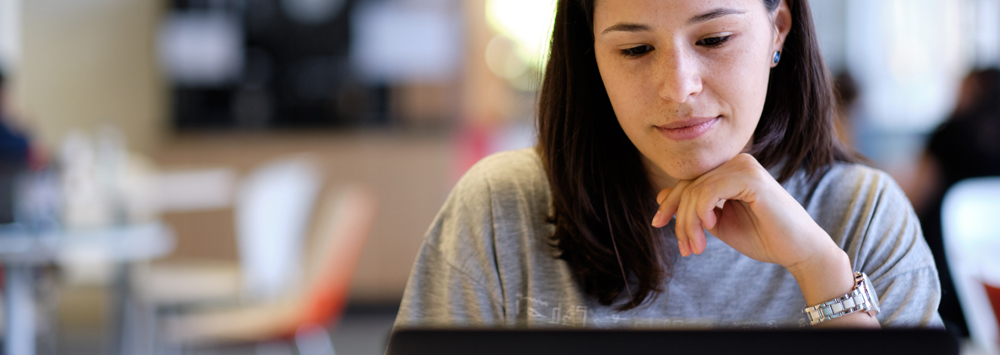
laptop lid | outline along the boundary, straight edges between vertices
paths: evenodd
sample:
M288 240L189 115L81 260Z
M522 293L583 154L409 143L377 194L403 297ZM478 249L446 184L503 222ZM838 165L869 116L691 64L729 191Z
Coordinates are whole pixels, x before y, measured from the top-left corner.
M386 355L509 354L712 354L832 354L843 355L878 354L959 354L958 340L944 331L923 329L891 330L645 330L494 329L403 329L392 333Z

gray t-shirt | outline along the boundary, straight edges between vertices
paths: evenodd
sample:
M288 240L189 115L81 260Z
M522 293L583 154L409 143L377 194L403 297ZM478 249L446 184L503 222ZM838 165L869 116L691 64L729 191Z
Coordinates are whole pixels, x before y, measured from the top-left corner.
M749 259L710 234L703 254L680 258L673 235L673 222L660 230L666 237L672 265L672 277L664 281L663 292L632 310L617 312L613 306L605 306L583 293L567 263L554 257L554 250L548 241L555 227L545 221L551 210L550 190L541 161L533 148L495 154L480 161L460 179L425 236L425 240L410 275L395 326L565 326L650 328L681 327L685 328L802 327L808 324L800 310L807 306L797 282L784 267ZM888 174L862 165L837 163L816 183L808 184L802 171L783 185L849 256L854 269L867 273L877 290L882 309L877 318L883 326L943 326L937 311L940 295L938 274L910 203Z

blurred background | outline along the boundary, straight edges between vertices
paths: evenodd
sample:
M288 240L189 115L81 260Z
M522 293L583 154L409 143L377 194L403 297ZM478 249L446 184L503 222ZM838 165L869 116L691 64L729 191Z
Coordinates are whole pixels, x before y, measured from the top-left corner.
M533 146L535 104L554 7L552 0L0 0L0 176L0 258L3 262L4 348L8 354L170 353L299 353L382 354L415 255L425 232L458 176L488 153ZM811 0L822 51L839 87L841 138L898 180L927 224L923 227L941 268L944 258L940 213L946 189L964 178L1000 174L1000 108L1000 77L988 69L1000 66L1000 0ZM953 333L969 336L954 289L946 287L942 311Z

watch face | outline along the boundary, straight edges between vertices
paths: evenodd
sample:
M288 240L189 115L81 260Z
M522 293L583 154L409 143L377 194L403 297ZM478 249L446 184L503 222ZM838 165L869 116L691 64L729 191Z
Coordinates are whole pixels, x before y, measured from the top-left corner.
M868 295L875 312L879 312L879 300L875 292L875 288L871 283L867 275L863 275L863 281L865 286L866 292Z

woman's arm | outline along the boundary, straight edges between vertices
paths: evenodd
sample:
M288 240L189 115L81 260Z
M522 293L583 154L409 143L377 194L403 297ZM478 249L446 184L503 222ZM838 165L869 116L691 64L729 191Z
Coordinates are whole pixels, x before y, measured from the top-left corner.
M705 248L705 229L738 251L756 260L781 265L790 271L797 281L808 305L822 303L850 292L854 287L853 271L847 255L813 219L799 203L749 154L741 154L728 162L692 181L682 181L672 188L665 189L656 197L661 206L652 223L654 227L664 227L676 213L676 232L681 255L700 254ZM877 319L865 313L854 313L824 323L824 327L835 326L880 327Z
M833 245L833 249L825 252L803 263L787 268L795 278L801 289L807 305L811 306L822 303L841 296L851 291L855 285L855 281L849 258L843 250ZM862 328L881 328L877 318L865 312L856 312L818 324L815 328L855 327Z

